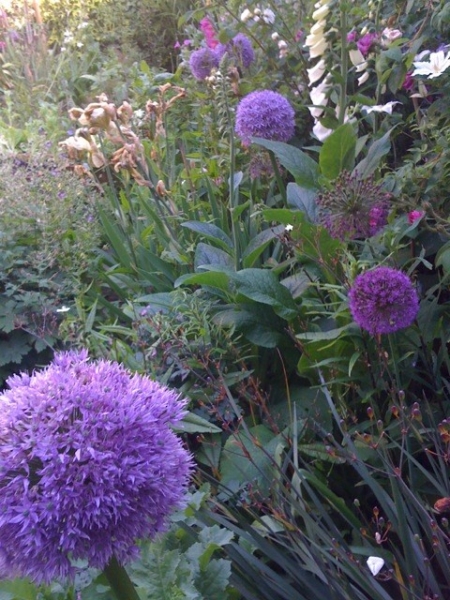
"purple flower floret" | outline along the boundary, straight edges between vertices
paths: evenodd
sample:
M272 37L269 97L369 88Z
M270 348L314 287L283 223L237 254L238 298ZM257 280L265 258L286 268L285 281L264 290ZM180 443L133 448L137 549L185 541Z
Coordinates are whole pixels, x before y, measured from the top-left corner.
M276 92L268 90L259 90L251 93L244 97L237 106L235 131L245 144L250 143L250 137L259 137L270 140L286 142L294 136L295 122L295 112L288 100L280 94Z
M238 33L231 41L226 44L220 44L214 49L219 62L223 57L226 52L230 58L234 58L239 66L246 68L248 68L255 59L255 56L252 44L248 37L241 33Z
M356 277L353 287L349 290L349 300L350 310L354 319L359 326L372 334L392 333L411 325L417 315L419 308L419 299L416 291L409 277L401 271L393 268L380 266L370 271L365 272Z
M0 563L3 567L0 577L15 575L26 576L38 583L74 577L71 559L85 559L93 567L103 569L114 554L121 565L137 556L136 540L153 536L165 527L167 518L173 509L182 506L192 467L191 457L169 426L181 420L185 412L185 402L178 399L178 394L144 376L133 375L117 363L104 360L90 361L86 351L59 353L47 368L30 376L25 373L8 379L9 389L0 395Z
M195 78L199 80L203 80L210 75L212 69L218 66L219 60L215 52L208 47L206 48L201 48L192 52L189 62L191 71Z

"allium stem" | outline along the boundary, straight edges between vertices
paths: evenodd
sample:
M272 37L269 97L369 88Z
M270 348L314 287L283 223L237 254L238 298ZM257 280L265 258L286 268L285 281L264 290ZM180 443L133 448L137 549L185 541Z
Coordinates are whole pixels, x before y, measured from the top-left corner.
M341 2L340 10L341 14L340 32L341 36L341 78L339 104L338 106L339 110L338 119L340 125L344 123L347 101L347 90L348 68L348 59L347 36L348 31L347 16L348 7L346 1Z
M121 565L113 555L109 562L104 569L104 573L110 585L118 600L141 600L125 568Z

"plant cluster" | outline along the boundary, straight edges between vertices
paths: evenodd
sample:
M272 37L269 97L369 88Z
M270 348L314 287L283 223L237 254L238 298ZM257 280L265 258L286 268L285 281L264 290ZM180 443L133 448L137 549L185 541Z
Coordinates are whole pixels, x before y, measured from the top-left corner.
M144 543L140 566L130 566L131 596L148 597L155 560L172 569L169 598L224 597L276 600L335 598L339 600L445 600L449 595L449 405L450 401L449 320L450 234L447 178L449 161L450 20L446 2L371 0L358 4L342 1L226 0L193 6L180 21L176 49L180 66L174 73L161 73L143 62L135 66L127 100L103 94L70 108L69 115L76 128L59 145L75 173L104 190L106 202L96 207L102 231L101 246L87 273L75 273L77 313L67 314L62 329L71 345L119 362L181 392L192 412L176 425L198 464L195 484L210 483L210 494L160 542ZM98 572L91 578L105 586L109 586ZM105 566L89 554L89 566ZM217 587L202 586L216 577Z

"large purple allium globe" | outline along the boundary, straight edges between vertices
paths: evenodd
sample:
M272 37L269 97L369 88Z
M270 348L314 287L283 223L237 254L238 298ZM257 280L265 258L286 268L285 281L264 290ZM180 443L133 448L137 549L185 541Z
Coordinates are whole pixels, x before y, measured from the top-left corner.
M191 71L195 78L199 80L203 80L211 74L212 69L218 66L219 60L215 52L208 47L206 48L201 48L192 52L189 62Z
M259 90L251 93L244 97L237 106L235 131L245 144L250 143L250 137L259 137L269 140L286 142L294 135L295 123L295 112L288 100L280 94L276 92L268 90Z
M353 286L349 292L349 300L350 310L354 319L359 326L374 335L392 333L411 325L417 315L419 308L419 299L416 291L409 277L401 271L393 268L380 266L370 271L365 272L356 277Z
M91 566L103 569L114 555L121 565L137 556L136 539L153 536L164 529L168 515L182 504L192 468L190 456L169 426L183 418L185 402L179 400L176 393L144 376L133 375L117 363L102 360L89 361L86 351L59 353L47 368L30 376L24 374L8 379L9 389L0 395L0 562L4 571L0 576L26 576L38 583L74 576L71 559L86 559Z
M238 33L231 41L226 44L218 44L215 49L215 53L219 61L223 58L224 54L227 53L230 59L234 59L237 63L237 65L246 68L248 68L255 59L255 55L252 44L248 37L241 33Z

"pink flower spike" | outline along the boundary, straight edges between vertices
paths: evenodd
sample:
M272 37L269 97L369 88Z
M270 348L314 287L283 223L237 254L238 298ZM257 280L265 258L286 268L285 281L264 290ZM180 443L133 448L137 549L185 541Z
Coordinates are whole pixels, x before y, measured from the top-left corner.
M424 216L425 212L417 210L414 210L408 213L408 220L409 224L412 224L419 220Z

